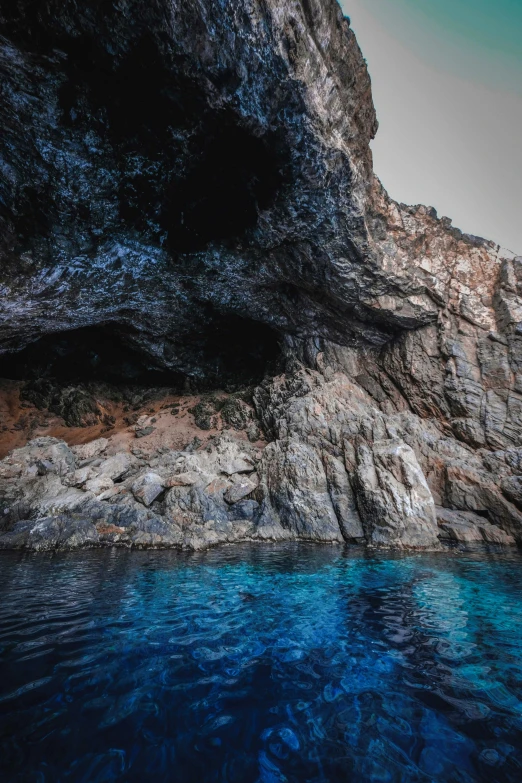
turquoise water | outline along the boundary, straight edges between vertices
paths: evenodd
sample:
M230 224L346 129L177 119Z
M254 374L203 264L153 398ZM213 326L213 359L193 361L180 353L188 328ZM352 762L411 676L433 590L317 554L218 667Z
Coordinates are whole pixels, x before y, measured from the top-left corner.
M486 551L404 556L370 555L356 548L296 545L227 547L199 555L108 550L48 556L0 553L0 780L29 783L146 781L267 783L337 781L421 782L520 781L522 777L522 557L518 552Z

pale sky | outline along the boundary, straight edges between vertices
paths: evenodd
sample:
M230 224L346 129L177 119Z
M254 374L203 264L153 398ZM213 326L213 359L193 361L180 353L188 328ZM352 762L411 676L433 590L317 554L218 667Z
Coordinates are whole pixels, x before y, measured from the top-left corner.
M380 127L372 146L375 171L393 198L409 204L421 203L435 207L439 214L451 217L454 225L466 232L490 239L517 254L522 255L522 43L522 0L433 0L342 0L341 5L351 23L369 67L375 104Z

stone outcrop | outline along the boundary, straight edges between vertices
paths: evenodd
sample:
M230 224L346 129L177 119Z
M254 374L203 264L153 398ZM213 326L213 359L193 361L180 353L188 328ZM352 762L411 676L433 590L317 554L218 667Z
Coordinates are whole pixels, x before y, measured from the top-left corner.
M69 382L89 374L118 384L152 371L170 373L177 383L221 387L255 381L255 413L237 397L219 415L255 442L261 425L269 443L262 451L242 438L222 435L203 448L158 451L145 460L109 439L72 450L62 441L37 439L0 462L1 546L44 548L106 544L201 547L220 542L297 538L327 542L364 542L374 546L434 548L443 539L509 544L522 541L522 258L504 258L492 242L463 234L429 208L394 203L373 173L369 143L377 129L367 68L348 21L334 0L190 0L78 5L70 0L39 5L17 0L0 10L1 123L0 349L7 375L32 381L27 393L72 424L99 414L91 398ZM196 403L193 415L207 431L219 410L213 402Z
M357 455L357 467L355 478L362 514L366 524L368 541L375 545L394 546L400 548L434 546L438 543L434 501L414 452L405 442L399 439L388 439L374 442L371 448L365 444L360 446Z

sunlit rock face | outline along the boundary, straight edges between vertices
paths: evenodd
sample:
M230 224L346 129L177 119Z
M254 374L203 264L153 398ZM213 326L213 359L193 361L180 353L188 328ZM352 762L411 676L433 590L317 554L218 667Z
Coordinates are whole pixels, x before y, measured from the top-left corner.
M320 540L366 540L396 546L434 546L436 505L476 515L522 541L518 477L522 472L522 260L501 258L493 243L463 234L426 206L407 207L390 199L374 175L369 145L377 126L366 65L349 24L334 0L136 0L129 2L17 1L0 10L1 124L0 234L1 274L0 350L24 368L38 361L90 375L92 353L114 380L148 371L169 371L217 386L226 377L257 383L277 359L286 362L286 373L266 379L254 395L257 414L272 445L259 465L255 492L260 511L248 536L270 537L270 531ZM389 528L375 537L376 518L393 503Z

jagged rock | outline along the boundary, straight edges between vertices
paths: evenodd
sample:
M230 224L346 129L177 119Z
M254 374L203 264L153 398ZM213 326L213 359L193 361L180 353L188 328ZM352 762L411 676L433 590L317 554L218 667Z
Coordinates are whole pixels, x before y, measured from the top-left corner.
M236 430L245 430L252 418L252 409L241 400L236 398L230 397L225 401L220 410L221 416L224 421Z
M436 511L437 521L441 529L439 537L465 543L472 543L483 542L506 545L515 545L515 539L497 526L491 524L482 517L471 512L465 512L437 507Z
M155 428L151 425L148 426L143 428L138 427L135 431L136 437L137 439L141 438L146 437L154 432Z
M155 364L210 377L231 375L229 367L266 357L262 343L270 338L257 323L286 334L309 334L347 345L359 341L380 346L400 331L436 324L442 301L480 327L490 330L492 286L502 264L492 244L461 234L429 208L401 206L390 200L372 173L369 143L378 130L366 65L349 24L335 0L243 0L240 14L235 3L149 3L141 0L123 11L87 3L88 13L80 13L73 2L59 3L40 13L21 0L2 8L2 60L5 88L0 108L4 132L1 151L4 162L2 232L4 307L0 325L1 347L12 351L49 332L111 323L106 335L138 345ZM511 289L504 285L503 302L516 297L516 274Z
M96 545L99 541L99 535L91 520L70 515L60 515L58 516L44 517L36 523L24 521L18 522L10 532L0 537L0 548L25 549L31 549L39 551L77 548Z
M343 462L330 454L326 453L323 458L327 480L328 491L337 517L342 535L346 541L363 541L365 536L356 504L354 493Z
M74 454L77 460L88 460L97 457L107 448L109 441L105 438L99 438L91 442L71 447L71 450Z
M2 463L3 469L13 475L24 476L28 470L35 476L38 471L38 463L45 467L42 473L54 473L60 476L66 475L75 464L75 455L66 443L55 438L49 437L40 437L34 439L26 446L12 451Z
M166 480L165 485L166 487L187 486L191 486L197 483L202 480L202 475L193 471L189 471L187 472L178 474L173 476Z
M501 488L506 497L520 509L522 509L522 475L514 475L516 476L511 476L504 479L501 484Z
M438 544L434 500L413 450L401 440L374 441L373 446L361 445L357 454L357 467L355 478L358 491L358 505L369 542L375 546L410 547L432 547Z
M232 505L238 502L252 493L258 487L258 482L253 480L252 476L247 477L241 477L235 480L226 490L223 495L226 502Z
M279 518L282 527L307 540L322 541L343 541L339 523L328 490L327 478L321 461L316 451L306 444L290 440L284 440L268 444L263 456L262 467L271 503Z
M115 485L112 479L108 474L102 474L90 479L85 483L84 487L87 492L92 492L95 496L99 495L107 490L111 489Z
M131 488L134 497L146 506L150 506L153 501L164 491L164 481L157 473L147 472L134 481Z
M106 476L113 480L113 481L119 479L130 470L137 465L137 459L131 454L124 452L119 452L103 461L96 469L97 474Z
M92 472L91 467L85 466L74 471L74 472L68 483L73 486L78 487L84 486L87 481L92 477Z
M483 525L480 528L484 540L489 543L505 545L515 545L516 543L515 538L504 531L499 527L495 525Z
M245 453L238 453L236 445L233 442L221 439L217 446L219 455L218 460L218 464L221 471L226 475L231 476L237 473L249 473L253 471L255 466L251 458Z

